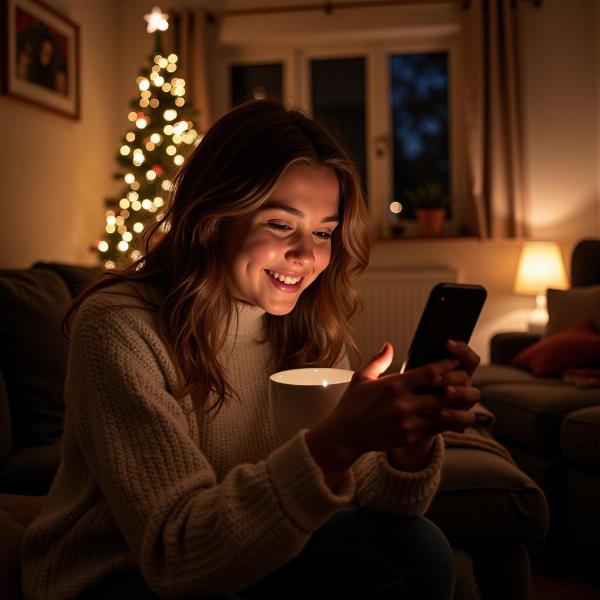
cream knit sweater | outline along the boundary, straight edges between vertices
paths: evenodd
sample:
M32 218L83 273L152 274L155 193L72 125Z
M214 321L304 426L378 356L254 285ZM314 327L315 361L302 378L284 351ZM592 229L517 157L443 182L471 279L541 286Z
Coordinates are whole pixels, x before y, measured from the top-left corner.
M397 514L423 514L438 486L444 444L438 435L430 465L423 471L408 474L391 468L383 451L363 454L334 491L329 488L305 441L306 428L283 444L273 427L268 402L268 377L272 370L268 345L254 343L261 329L264 310L241 303L238 335L234 340L235 322L219 358L228 378L244 402L228 402L215 419L186 414L192 407L189 395L179 404L171 394L177 382L171 355L157 333L154 313L122 307L115 311L100 310L111 303L132 304L133 299L102 291L85 300L75 320L70 348L65 394L66 408L62 460L43 511L25 532L22 550L22 584L26 600L57 600L72 598L122 570L140 569L149 587L162 598L183 598L237 592L283 566L300 552L314 532L341 507L352 504ZM128 287L120 284L108 290L123 291ZM338 366L348 368L347 359Z

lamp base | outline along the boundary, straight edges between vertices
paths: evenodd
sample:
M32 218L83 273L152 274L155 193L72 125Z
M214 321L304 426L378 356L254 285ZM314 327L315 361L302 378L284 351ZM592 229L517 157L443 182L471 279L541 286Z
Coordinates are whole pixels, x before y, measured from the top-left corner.
M546 294L536 294L536 308L528 314L528 328L529 332L541 335L545 334L548 321Z

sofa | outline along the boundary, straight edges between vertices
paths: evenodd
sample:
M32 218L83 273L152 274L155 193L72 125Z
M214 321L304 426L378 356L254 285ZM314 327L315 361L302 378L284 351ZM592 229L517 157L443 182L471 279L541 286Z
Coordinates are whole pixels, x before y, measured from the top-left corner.
M64 416L63 391L68 345L60 330L61 320L74 295L99 275L99 269L54 263L36 263L31 268L0 271L0 382L0 502L0 539L5 539L0 558L0 581L12 581L13 597L18 597L18 550L23 530L41 507L60 460L60 441ZM427 514L444 532L453 546L457 570L456 600L499 599L525 600L529 597L530 579L529 549L538 547L548 530L548 507L541 488L516 465L506 450L492 436L493 415L481 407L479 423L462 434L449 434L446 440L446 456L440 488Z
M600 240L583 240L577 244L572 254L571 287L568 291L548 290L549 322L544 336L523 332L497 333L491 340L491 364L479 368L473 382L481 391L481 401L495 416L495 437L509 450L519 467L543 489L550 507L550 527L548 537L532 556L542 570L552 572L574 570L598 579L598 561L600 557L600 420L600 378L575 376L571 367L581 366L581 360L587 368L600 369L600 361L593 345L588 349L570 346L559 335L565 335L583 321L591 320L600 332ZM523 356L530 360L529 368L522 368ZM556 361L554 368L547 367L541 361ZM597 346L600 336L592 336L591 343ZM531 357L536 357L537 363L531 363Z

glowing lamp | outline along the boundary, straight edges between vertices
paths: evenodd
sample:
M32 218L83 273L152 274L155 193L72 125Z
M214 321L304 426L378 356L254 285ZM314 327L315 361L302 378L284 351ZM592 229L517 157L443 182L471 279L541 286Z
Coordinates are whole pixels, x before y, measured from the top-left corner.
M557 243L551 242L527 242L522 248L513 289L514 293L525 295L536 295L536 308L530 313L528 321L529 330L538 333L543 333L548 321L546 294L547 288L560 289L568 289L568 282L560 249Z

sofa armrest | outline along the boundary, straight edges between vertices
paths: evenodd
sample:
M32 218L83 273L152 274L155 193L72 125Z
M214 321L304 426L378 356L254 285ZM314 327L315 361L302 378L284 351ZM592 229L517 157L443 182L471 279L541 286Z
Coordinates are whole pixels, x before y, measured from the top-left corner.
M490 347L490 357L491 363L502 364L509 364L513 357L517 355L522 350L528 346L540 340L541 335L527 332L508 332L494 335L491 340Z

